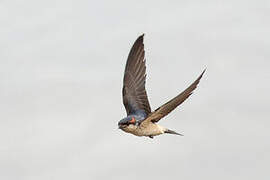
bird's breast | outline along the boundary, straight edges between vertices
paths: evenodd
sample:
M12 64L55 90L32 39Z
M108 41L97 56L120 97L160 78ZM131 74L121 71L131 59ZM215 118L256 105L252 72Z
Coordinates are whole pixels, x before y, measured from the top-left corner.
M131 124L128 126L122 129L124 131L128 133L135 134L133 135L140 136L154 136L159 135L164 133L163 128L160 126L156 124L152 123L145 126L140 125L138 126Z

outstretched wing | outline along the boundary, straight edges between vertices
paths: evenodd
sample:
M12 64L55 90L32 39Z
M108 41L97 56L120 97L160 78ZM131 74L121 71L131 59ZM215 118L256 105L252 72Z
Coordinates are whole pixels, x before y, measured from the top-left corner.
M141 110L143 110L147 115L152 112L151 111L145 88L146 71L145 60L145 54L143 40L143 36L145 35L141 35L135 42L132 47L129 54L126 65L125 69L124 80L123 84L124 83L122 91L123 99L123 103L125 107L127 114L136 113L136 111Z
M192 93L194 89L196 89L197 86L205 71L205 69L202 73L190 86L177 96L154 111L154 112L149 115L145 121L148 121L157 122L162 118L167 115L172 111L178 106L186 100Z

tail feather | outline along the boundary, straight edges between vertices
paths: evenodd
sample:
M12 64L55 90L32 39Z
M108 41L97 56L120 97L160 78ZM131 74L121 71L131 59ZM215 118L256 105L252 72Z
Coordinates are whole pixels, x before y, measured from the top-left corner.
M173 134L183 136L183 134L178 133L174 131L167 129L166 129L164 133Z

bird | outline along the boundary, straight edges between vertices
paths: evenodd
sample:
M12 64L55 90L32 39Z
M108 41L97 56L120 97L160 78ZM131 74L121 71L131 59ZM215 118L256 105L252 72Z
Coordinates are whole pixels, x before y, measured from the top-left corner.
M127 133L130 133L136 136L147 137L152 138L159 135L167 133L182 136L184 135L157 124L161 119L167 115L186 100L193 92L196 88L206 69L204 69L197 79L187 88L182 92L172 99L155 110L151 112L151 109L148 98L147 93L145 89L146 77L146 72L144 42L144 34L143 34L137 38L132 47L129 53L126 64L124 74L122 93L123 101L124 106L126 110L127 116L118 122L118 128L122 130Z

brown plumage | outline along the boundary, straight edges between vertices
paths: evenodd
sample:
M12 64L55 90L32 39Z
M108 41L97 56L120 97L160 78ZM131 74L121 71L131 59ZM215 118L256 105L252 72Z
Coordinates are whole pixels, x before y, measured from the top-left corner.
M146 114L152 113L151 112L151 110L147 95L145 88L146 71L145 60L145 54L143 40L143 36L142 34L135 42L129 54L126 65L125 69L124 78L124 85L122 90L123 98L123 103L126 109L127 114L133 113L138 110L144 110Z
M122 91L123 99L123 103L125 107L127 113L127 117L121 120L118 124L120 129L126 132L131 133L137 136L147 136L151 137L165 133L180 135L179 133L163 127L157 124L159 120L167 115L188 98L196 88L205 71L205 69L198 78L186 89L181 93L154 111L152 113L145 88L146 74L145 58L145 54L143 40L143 35L141 35L135 42L130 51L127 61L125 69L124 78L124 83Z
M196 88L205 71L205 69L198 78L186 89L177 96L169 101L163 105L161 106L149 115L146 120L154 122L154 123L159 121L159 120L167 115L188 98Z

